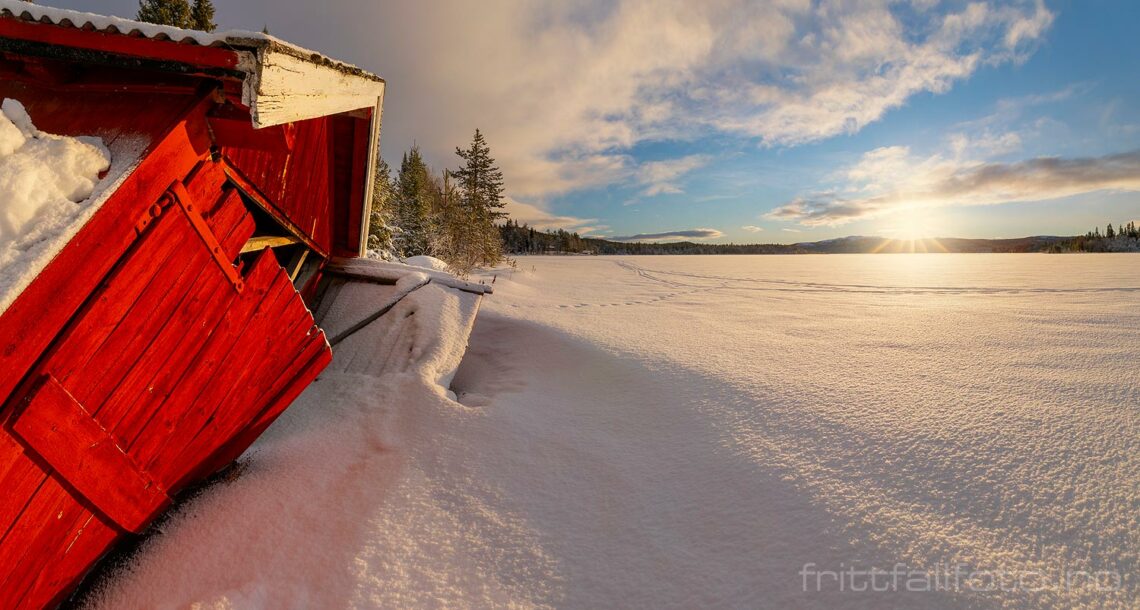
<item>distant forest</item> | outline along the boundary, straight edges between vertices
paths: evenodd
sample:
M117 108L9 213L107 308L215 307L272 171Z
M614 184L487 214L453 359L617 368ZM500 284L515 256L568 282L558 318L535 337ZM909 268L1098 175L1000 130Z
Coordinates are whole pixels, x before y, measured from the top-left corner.
M560 229L556 231L542 231L510 220L500 227L505 253L510 254L596 254L603 255L644 254L786 254L807 253L807 250L797 245L773 244L706 244L683 241L663 243L641 242L621 242L585 237Z
M685 241L663 243L641 242L622 242L586 237L563 230L539 230L509 219L500 229L504 252L509 255L530 254L664 255L693 254L788 254L941 252L964 253L1095 252L1140 252L1140 228L1133 222L1115 228L1109 224L1103 233L1097 228L1083 236L1039 236L1005 239L940 238L936 239L905 240L866 236L854 236L821 241L790 244L710 244Z
M1108 224L1103 233L1097 228L1083 236L1077 236L1057 245L1052 251L1057 252L1140 252L1140 227L1133 221L1126 224L1121 224L1114 228L1113 224Z

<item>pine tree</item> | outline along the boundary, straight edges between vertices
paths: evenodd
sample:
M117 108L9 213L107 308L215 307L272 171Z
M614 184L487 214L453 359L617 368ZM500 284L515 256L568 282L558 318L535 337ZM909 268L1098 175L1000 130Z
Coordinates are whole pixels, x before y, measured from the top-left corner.
M369 225L369 231L367 248L374 251L389 252L392 248L393 233L391 224L394 212L395 189L392 181L390 167L382 158L378 158L375 177L373 187L372 202Z
M502 236L495 223L508 215L503 211L503 175L490 154L489 147L479 129L476 129L470 147L466 150L456 147L456 153L464 162L462 167L454 173L462 194L462 199L467 215L474 224L475 238L482 252L481 260L482 264L495 264L502 256Z
M429 254L429 238L431 234L430 214L432 202L432 182L430 173L417 147L413 146L403 157L396 183L396 221L399 231L393 240L399 255L406 257Z
M190 13L190 28L207 32L213 32L217 27L214 21L215 10L211 0L194 0Z
M188 0L140 0L136 20L155 24L186 28L191 27L190 6Z
M1106 228L1105 237L1108 239L1113 239L1115 236L1115 232L1112 224L1110 222Z

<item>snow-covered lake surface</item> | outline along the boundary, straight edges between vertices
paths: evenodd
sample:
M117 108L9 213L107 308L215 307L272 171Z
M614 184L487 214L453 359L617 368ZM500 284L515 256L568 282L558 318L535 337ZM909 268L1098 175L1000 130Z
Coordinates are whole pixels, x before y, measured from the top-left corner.
M202 607L924 608L1136 608L1140 603L1140 262L1136 255L936 255L737 257L524 257L514 272L500 272L453 383L458 405L432 384L442 360L413 356L430 374L387 363L368 373L368 342L352 348L352 367L338 361L254 448L246 475L183 506L127 569L103 586L91 605L109 607L198 604Z

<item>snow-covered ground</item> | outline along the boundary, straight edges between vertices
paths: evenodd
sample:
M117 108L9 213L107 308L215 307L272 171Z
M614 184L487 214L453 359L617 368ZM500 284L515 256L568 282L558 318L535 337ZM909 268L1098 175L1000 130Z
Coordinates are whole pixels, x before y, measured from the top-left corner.
M456 329L436 333L425 320L460 307L442 292L413 292L421 311L385 331L352 337L327 372L246 456L246 474L203 494L177 512L126 569L103 583L91 600L93 607L505 607L628 608L1137 607L1140 603L1140 294L1140 267L1130 255L839 255L784 257L532 257L499 274L453 382L456 403L439 386L454 362Z

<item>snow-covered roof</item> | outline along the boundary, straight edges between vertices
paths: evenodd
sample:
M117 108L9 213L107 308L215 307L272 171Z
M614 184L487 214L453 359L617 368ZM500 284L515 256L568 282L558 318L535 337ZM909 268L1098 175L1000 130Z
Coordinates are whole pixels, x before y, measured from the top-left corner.
M382 78L356 67L263 33L239 30L211 33L151 24L115 17L35 5L21 0L0 0L0 17L114 35L180 44L229 50L238 55L236 70L243 74L243 102L251 108L255 127L262 127L371 107L379 114L385 85Z

